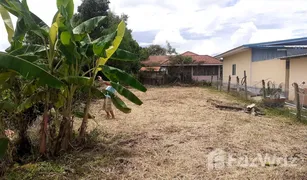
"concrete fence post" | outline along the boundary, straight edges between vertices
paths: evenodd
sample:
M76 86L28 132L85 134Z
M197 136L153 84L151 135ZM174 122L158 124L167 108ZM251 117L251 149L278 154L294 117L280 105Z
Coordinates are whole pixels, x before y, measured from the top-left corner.
M298 85L297 83L293 83L294 90L295 94L296 107L297 111L296 116L297 120L299 120L300 122L301 118L301 108L300 101L299 90Z
M241 91L240 90L240 81L238 75L236 79L237 79L237 92Z
M220 91L222 91L223 85L223 79L224 78L220 77Z
M229 74L228 87L227 91L229 94L230 90L231 78L231 77Z
M266 91L265 84L265 80L262 80L262 84L263 88L262 87L263 91L263 97L265 100L266 96Z
M245 90L245 99L247 99L248 98L247 93L247 80L246 71L244 71L244 76Z

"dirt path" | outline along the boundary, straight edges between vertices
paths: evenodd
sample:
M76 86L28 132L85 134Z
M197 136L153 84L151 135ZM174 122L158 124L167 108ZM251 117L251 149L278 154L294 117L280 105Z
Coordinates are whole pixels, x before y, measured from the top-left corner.
M93 179L205 179L307 179L307 126L282 118L255 117L241 112L224 111L216 109L206 102L207 98L213 98L224 101L233 101L225 95L201 88L187 88L177 87L175 88L150 88L146 94L135 92L145 103L140 107L130 104L128 105L134 109L131 114L126 115L116 111L117 121L106 120L99 110L100 102L95 102L93 111L99 124L98 128L102 129L106 134L105 141L109 143L107 152L112 154L110 161L114 158L116 162L114 166L94 166L92 173L87 174L83 178ZM223 150L229 158L230 153L235 158L248 157L249 165L253 159L258 167L239 167L235 165L213 170L208 169L208 154L217 149ZM262 165L266 164L268 166L261 166L260 159L255 159L259 153L264 157L267 152L270 157L288 157L287 162L291 164L292 158L296 159L297 167L283 167L279 165L274 166L273 161L263 160ZM241 161L241 166L248 165ZM90 124L97 127L95 123ZM239 163L236 160L233 164Z

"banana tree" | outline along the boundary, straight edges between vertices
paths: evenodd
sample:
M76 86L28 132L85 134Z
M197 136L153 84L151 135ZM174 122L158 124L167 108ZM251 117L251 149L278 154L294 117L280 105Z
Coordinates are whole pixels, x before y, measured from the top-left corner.
M44 87L47 92L44 97L45 107L41 129L41 135L40 152L45 155L46 149L46 143L49 101L50 97L50 93L48 91L49 87L60 89L66 85L63 82L52 74L53 70L53 63L55 55L55 51L53 47L47 46L47 40L51 41L51 34L49 37L48 31L49 27L39 18L35 15L29 11L29 9L25 0L21 2L17 0L12 0L8 1L4 0L0 0L1 10L1 14L8 32L9 42L11 43L11 47L7 49L7 53L0 53L0 67L16 71L26 79L37 79L40 86ZM36 63L34 62L39 58L34 54L40 51L29 51L27 47L23 44L23 40L27 32L32 32L36 34L43 39L44 45L39 48L41 51L39 52L45 51L47 59L43 60L43 62L47 62L48 66L47 67L41 64ZM12 25L11 20L8 11L19 19L16 24L16 30Z
M80 128L80 137L84 137L88 119L88 113L90 108L91 98L94 91L97 96L97 89L94 88L94 81L97 74L102 69L100 66L105 64L110 59L124 60L125 61L137 60L137 56L123 50L118 49L124 35L126 27L124 22L120 23L116 31L108 35L95 40L91 40L89 33L97 27L99 23L106 18L103 16L97 16L86 21L73 28L70 22L71 18L67 8L59 7L59 11L62 18L58 21L59 33L60 38L59 43L59 50L67 57L71 58L66 60L66 65L70 66L70 69L74 69L74 72L70 72L68 78L66 75L66 82L70 84L74 87L83 86L89 86L88 91L88 96L84 113L82 124ZM117 97L112 98L115 105L121 110L126 113L130 112L129 108ZM128 85L137 86L137 89L142 90L144 93L147 89L135 80L131 81L126 81ZM83 74L80 78L79 74L85 64L89 67L89 71L83 73ZM118 92L127 97L134 93L127 90ZM125 76L126 75L120 77L124 79L130 77L131 80L131 76ZM136 104L141 105L139 98ZM95 59L99 59L96 62Z
M18 18L16 29L13 36L9 40L12 46L6 51L9 53L0 53L0 67L2 67L16 71L24 77L30 79L37 79L38 83L43 86L46 93L43 98L45 103L45 107L41 130L41 138L40 153L46 154L46 137L49 106L50 103L56 104L63 109L62 113L63 117L60 127L55 148L56 151L65 150L68 148L70 139L72 132L72 102L76 89L83 87L87 87L88 91L88 97L80 132L80 137L84 136L88 117L88 113L92 96L104 97L104 94L94 87L94 81L98 72L101 71L111 80L113 85L118 92L129 100L139 105L143 104L133 93L117 83L124 83L144 92L147 89L130 76L115 68L104 66L109 59L126 60L136 60L135 55L118 48L125 32L125 26L124 22L119 23L117 31L111 34L92 41L88 34L106 17L98 16L82 23L76 27L72 27L71 21L74 10L73 0L57 1L58 12L54 16L52 24L50 28L40 19L29 10L25 0L21 3L17 0L0 0L0 5L6 10ZM22 43L26 33L31 32L41 37L44 43L43 45L26 45ZM131 111L119 97L112 96L112 101L118 109L126 113ZM51 93L53 88L60 89L59 93L61 97L54 99ZM82 67L87 64L91 70L82 73ZM6 15L1 17L5 20L6 27L10 29L11 25L6 23ZM55 102L61 99L62 103ZM13 33L9 30L8 33Z
M48 36L47 25L40 19L35 15L29 11L29 9L25 0L21 2L17 0L0 0L0 5L1 15L8 33L8 36L11 47L7 49L7 53L0 53L0 67L16 71L18 73L22 76L27 79L37 79L39 84L47 89L51 87L59 89L63 88L64 83L57 78L52 74L52 66L54 55L54 50L47 46L46 40ZM37 59L32 50L32 54L25 54L23 51L24 47L23 44L23 40L27 32L32 32L38 35L44 40L44 49L48 58L49 69L46 69L32 61L38 60ZM41 139L40 152L45 155L46 149L46 138L48 115L49 95L48 90L46 96L44 97L45 107L42 126L41 131ZM18 18L16 25L16 29L13 27L10 16L8 12L9 12Z
M138 59L137 56L129 52L119 49L118 48L123 38L125 31L126 27L124 22L120 23L116 31L106 36L99 38L95 40L91 40L89 35L90 31L83 31L79 29L94 29L90 26L94 23L90 23L95 19L91 19L84 22L75 28L77 32L85 37L83 41L80 43L84 46L80 47L87 52L83 59L97 59L95 63L88 63L92 65L89 70L84 75L88 74L91 88L89 88L87 101L86 106L84 110L84 115L79 134L79 139L84 139L85 132L87 127L88 117L91 101L92 95L99 94L95 91L94 84L95 78L98 72L101 71L112 81L119 83L118 79L111 79L111 77L117 77L123 82L135 88L144 92L147 91L145 87L131 76L115 68L111 69L114 71L107 71L107 68L104 72L103 65L109 60L134 61ZM126 89L122 90L116 87L123 87L118 84L117 83L115 87L119 93L128 99L136 104L141 105L142 103L133 93ZM112 95L112 100L115 106L121 111L125 113L130 113L131 109L127 107L125 103L118 97ZM129 98L133 95L133 96L137 98ZM104 95L100 96L104 98Z

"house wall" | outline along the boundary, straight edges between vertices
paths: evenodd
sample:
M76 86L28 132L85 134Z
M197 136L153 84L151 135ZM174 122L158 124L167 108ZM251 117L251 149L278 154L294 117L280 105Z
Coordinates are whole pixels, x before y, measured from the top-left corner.
M272 60L268 60L253 62L252 63L251 78L252 76L251 82L250 82L252 86L260 87L260 89L262 85L261 81L263 80L267 81L271 81L278 85L283 82L283 88L285 87L286 73L286 62L285 60L275 59L270 59Z
M248 77L247 78L247 83L249 86L250 82L250 77L249 75L251 71L251 54L252 56L251 50L246 50L248 51L241 52L224 58L223 61L223 81L224 83L228 82L228 76L231 75L232 79L232 83L236 83L236 77L239 76L240 80L243 76L244 78L244 71L246 71ZM235 64L236 64L236 75L233 76L232 73L232 65Z
M294 94L294 89L292 85L294 82L298 83L299 87L304 81L306 83L304 86L300 86L303 88L307 88L307 61L307 57L304 57L300 58L296 58L290 59L290 72L289 85L290 89L289 96L289 100L294 100L295 95ZM305 103L303 104L307 105L307 95L304 99Z

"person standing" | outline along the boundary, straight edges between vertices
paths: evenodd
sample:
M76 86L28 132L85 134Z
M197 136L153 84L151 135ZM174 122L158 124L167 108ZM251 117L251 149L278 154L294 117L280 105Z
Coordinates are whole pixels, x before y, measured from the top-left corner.
M101 76L98 76L98 81L102 82L100 83L108 86L105 88L106 92L106 93L103 105L103 109L106 113L107 114L107 118L113 117L111 118L114 119L115 119L114 110L113 112L112 104L111 93L115 95L116 94L116 90L111 86L110 82L104 81L103 81Z

